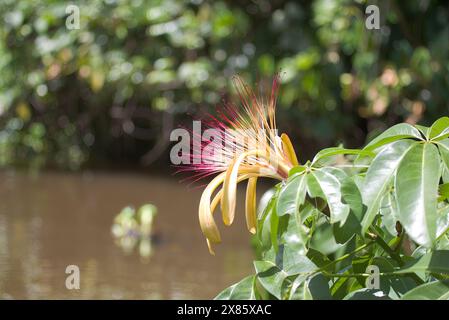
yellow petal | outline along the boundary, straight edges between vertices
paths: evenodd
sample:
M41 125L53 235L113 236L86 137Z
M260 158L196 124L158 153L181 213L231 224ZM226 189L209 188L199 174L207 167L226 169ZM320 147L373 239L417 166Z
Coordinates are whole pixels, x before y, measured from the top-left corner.
M283 133L281 136L283 151L284 153L292 164L294 166L300 165L299 164L296 154L290 139L289 138L287 134Z
M245 152L239 155L236 159L232 161L228 169L227 169L225 178L223 184L223 193L221 201L221 208L223 221L225 225L231 225L234 219L235 214L236 198L239 169L240 165L245 158L249 156L256 155L260 152L256 149L251 151Z
M249 178L247 186L246 195L246 221L248 229L252 234L255 234L256 232L257 217L256 216L256 193L257 177L251 177L253 178Z
M208 240L210 239L206 239L207 244L209 252L211 255L215 255L215 252L213 248L212 243Z
M210 182L208 186L204 190L200 200L199 209L199 216L200 226L203 233L208 240L214 243L218 243L221 242L221 237L218 229L213 217L211 209L211 202L210 202L212 194L217 187L223 182L226 173L221 173Z
M217 192L212 201L210 205L211 215L213 216L215 210L222 197L223 192L223 188ZM238 177L237 182L240 182L247 179L251 177L258 177L253 174L243 174ZM214 251L212 242L207 238L206 239L207 244L209 251L210 255L215 255L215 251Z

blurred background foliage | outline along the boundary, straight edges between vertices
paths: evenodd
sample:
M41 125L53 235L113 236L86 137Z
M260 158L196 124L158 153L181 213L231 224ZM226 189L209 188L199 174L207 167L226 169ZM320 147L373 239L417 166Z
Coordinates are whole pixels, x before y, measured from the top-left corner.
M320 148L341 142L350 147L363 145L369 134L374 134L397 122L429 124L449 110L449 3L445 1L419 0L413 1L378 1L316 0L312 1L256 0L213 1L201 0L150 0L63 1L51 0L28 1L22 0L0 0L0 166L52 166L74 169L94 163L122 163L147 165L156 161L168 161L169 135L171 129L214 110L231 93L230 82L232 75L239 74L251 83L269 83L271 76L280 69L282 77L278 123L281 130L288 132L299 147L300 156L303 161ZM365 7L375 3L380 9L380 30L366 30L365 25ZM81 16L79 30L68 30L65 25L67 4L78 4Z

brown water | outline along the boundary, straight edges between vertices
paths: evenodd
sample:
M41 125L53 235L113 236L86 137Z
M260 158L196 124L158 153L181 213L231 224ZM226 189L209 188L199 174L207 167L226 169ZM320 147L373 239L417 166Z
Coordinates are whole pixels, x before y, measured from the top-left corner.
M189 187L176 180L141 174L89 172L79 174L57 173L43 173L33 176L15 172L0 172L0 298L29 299L56 299L60 298L103 299L210 299L226 287L253 272L252 265L253 253L249 243L249 234L245 229L243 215L239 214L235 225L222 231L223 244L219 245L215 257L209 254L197 220L197 207L202 189ZM128 255L115 243L111 233L111 225L114 217L124 206L131 205L137 207L150 201L159 208L154 227L160 241L153 247L154 253L149 261L143 260L136 251ZM65 285L67 265L79 265L80 273L80 290L68 290Z

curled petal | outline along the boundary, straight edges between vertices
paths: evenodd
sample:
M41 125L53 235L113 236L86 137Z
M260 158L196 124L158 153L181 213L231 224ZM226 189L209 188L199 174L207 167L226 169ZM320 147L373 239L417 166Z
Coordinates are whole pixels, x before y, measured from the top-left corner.
M239 155L230 165L225 174L226 174L223 184L223 193L221 201L222 218L225 225L229 225L233 223L235 213L237 186L240 165L245 158L249 156L256 155L260 152L256 149L251 151L245 152Z
M289 138L287 134L283 133L281 136L283 151L293 166L295 166L299 165L296 154L290 139Z
M215 255L215 250L214 252L213 246L209 239L206 238L206 240L209 252L211 255Z
M223 188L217 192L212 201L210 206L211 214L213 216L214 212L222 197L223 192ZM257 176L253 173L251 174L243 174L238 177L237 182L238 183L242 181L250 178L253 177L257 180ZM213 250L213 246L212 242L208 239L206 238L207 245L209 250L210 255L215 255L215 251Z
M213 243L217 243L221 242L221 237L219 231L215 222L213 218L210 201L212 194L217 187L222 183L225 177L226 173L221 173L211 181L204 191L201 197L199 207L199 216L200 226L203 233L208 240Z
M253 234L257 233L256 232L257 217L256 216L256 195L257 177L251 177L253 178L249 178L246 191L246 201L245 205L246 209L245 213L246 215L246 221L248 230Z

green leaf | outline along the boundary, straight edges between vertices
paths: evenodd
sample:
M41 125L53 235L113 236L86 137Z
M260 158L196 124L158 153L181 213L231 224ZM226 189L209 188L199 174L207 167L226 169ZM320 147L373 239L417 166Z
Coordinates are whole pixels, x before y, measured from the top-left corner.
M438 201L443 201L449 198L449 183L446 183L439 185L438 192L439 196Z
M379 290L363 288L349 293L344 299L345 300L391 300L385 293Z
M446 206L438 209L437 229L437 237L441 237L442 235L448 231L449 225L449 205Z
M291 176L299 174L305 171L306 169L306 167L301 165L297 166L296 166L291 169L290 169L289 173L289 177L291 177Z
M405 155L416 143L414 140L401 140L392 143L386 147L376 156L366 174L366 177L363 183L362 192L363 201L367 208L366 212L362 221L362 232L365 233L371 224L379 210L381 201L392 181L397 168L402 159Z
M414 138L422 140L422 137L418 129L409 124L405 123L401 123L394 126L388 129L367 144L363 150L367 151L374 150L380 147L398 140L403 139L410 138Z
M276 264L284 270L289 276L294 275L300 274L309 273L317 269L316 265L306 256L298 252L294 246L284 245L280 247L279 253L276 260Z
M359 189L357 185L351 177L347 177L342 181L341 188L341 192L344 202L348 204L351 210L360 221L362 220L363 216L363 203L361 194Z
M427 283L423 284L411 290L402 296L401 300L449 300L449 281L433 281L435 282Z
M282 216L288 214L294 214L299 212L299 208L304 202L306 194L306 177L304 174L295 176L288 180L285 186L281 189L277 203L277 215Z
M318 182L314 175L310 174L308 174L307 176L306 174L307 182L307 192L311 198L320 198L325 199L325 195Z
M382 224L391 236L397 236L396 223L398 220L397 205L396 200L393 193L389 192L388 194L384 196L380 209L380 213L382 216Z
M310 278L305 282L304 286L305 286L304 290L307 290L307 295L311 297L314 300L332 300L332 295L331 297L328 281L322 274L318 274Z
M263 250L268 250L272 245L271 239L272 229L272 217L273 215L277 218L275 211L276 205L277 196L275 193L268 202L268 204L265 209L262 213L262 216L258 220L257 234L261 244Z
M297 289L304 285L305 281L309 275L305 274L299 274L293 281L290 287L290 291L288 299L291 300L295 300L295 299L300 300L304 300L306 299L305 295L306 293L303 289L302 292Z
M395 272L396 274L400 274L422 272L442 274L449 274L449 250L438 250L436 251L430 252L424 255L417 260L408 264L401 269Z
M352 237L356 234L361 234L361 222L363 218L363 207L362 198L359 190L357 186L351 177L347 177L342 181L341 190L343 202L349 205L350 211L345 221L338 222L333 225L334 234L335 238L338 243L345 243Z
M424 137L426 137L427 140L429 135L428 135L430 128L423 126L419 125L415 125L416 128L421 132Z
M395 181L395 191L398 207L398 218L408 234L416 243L429 247L431 246L436 237L437 206L438 188L439 181L441 174L440 157L437 149L434 144L427 143L422 144L416 144L405 155L399 166Z
M325 255L323 253L312 248L308 248L310 249L307 252L307 257L317 266L321 269L330 273L334 273L334 265L336 264L331 264L332 261Z
M292 284L289 277L297 275L303 275L305 276L316 270L317 268L307 257L298 253L287 246L279 246L279 252L276 258L276 263L269 261L255 261L254 264L257 274L257 276L262 286L269 292L277 298L281 300L283 292Z
M256 277L254 274L243 279L239 282L227 288L215 297L215 300L256 300L255 287L255 283Z
M328 157L336 155L343 155L348 154L357 155L370 156L374 156L374 153L370 151L357 149L348 149L340 147L334 147L330 148L327 148L320 151L316 154L312 161L312 164L315 164L322 159Z
M334 223L342 221L345 221L349 213L350 209L349 205L342 202L342 196L341 189L342 183L337 176L339 174L344 174L344 172L340 170L333 168L323 168L318 170L313 171L312 174L314 176L320 187L324 191L324 196L330 211L330 222Z
M318 224L312 236L310 243L310 247L322 253L327 255L333 253L342 247L342 245L337 243L334 235L332 225L325 221L321 222L323 223Z
M270 215L270 239L274 249L275 249L276 252L278 248L278 237L279 221L279 217L276 213L276 211L277 210L273 209Z
M351 263L353 272L358 274L365 273L366 269L369 264L371 257L370 255L366 254L367 255L360 256L356 256L352 259ZM361 286L365 287L365 277L359 276L355 278Z
M307 251L307 242L308 244L310 230L304 225L304 221L316 211L316 208L307 202L307 203L300 207L300 211L295 214L289 216L285 232L282 233L282 242L292 248L294 247L297 252L304 255Z
M432 125L429 130L429 139L434 140L441 140L447 138L449 135L449 118L447 117L442 117L435 121Z
M380 280L380 285L379 289L387 294L391 299L397 299L405 293L416 286L416 282L409 278L400 276L394 277L382 276L378 279ZM374 265L378 267L380 273L389 273L394 272L394 270L398 268L398 263L391 258L381 257L374 257L370 260L369 265Z
M436 142L442 159L445 166L446 171L449 171L449 139L447 139L440 141Z
M270 293L278 299L282 299L282 292L285 280L287 279L288 275L285 271L276 266L273 262L267 261L254 261L255 271L256 269L258 279L261 285Z

